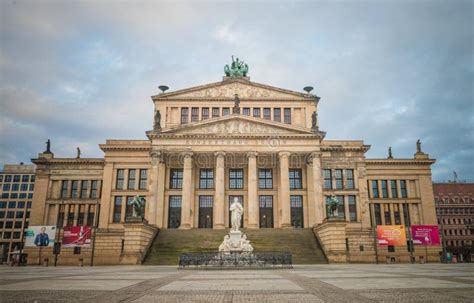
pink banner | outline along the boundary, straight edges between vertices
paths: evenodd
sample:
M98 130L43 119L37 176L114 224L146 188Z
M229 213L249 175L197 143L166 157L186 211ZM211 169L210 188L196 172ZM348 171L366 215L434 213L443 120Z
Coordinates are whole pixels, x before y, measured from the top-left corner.
M72 247L76 246L89 247L91 242L91 228L87 226L70 226L68 227L64 227L63 241L62 243L64 247Z
M440 245L440 238L438 228L438 226L434 225L412 225L411 227L412 239L414 244L417 245L435 246Z

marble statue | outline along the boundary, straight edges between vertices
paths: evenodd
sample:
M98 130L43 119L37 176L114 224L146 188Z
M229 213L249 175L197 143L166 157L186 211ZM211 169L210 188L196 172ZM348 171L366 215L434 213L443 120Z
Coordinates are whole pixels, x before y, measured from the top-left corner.
M157 110L154 117L154 130L156 131L160 131L161 129L161 114L159 110Z
M219 248L219 252L229 252L230 250L230 239L229 235L226 235L224 238L223 242L220 244Z
M313 130L317 130L318 128L318 123L317 119L318 117L316 111L314 111L312 115L312 128Z
M239 203L237 198L235 197L233 202L230 207L231 215L231 231L239 231L239 229L241 225L241 221L243 212L243 208L241 204Z
M240 243L241 249L242 247L242 252L246 252L249 253L253 252L253 248L248 239L247 241L247 238L245 234L244 234L241 239Z

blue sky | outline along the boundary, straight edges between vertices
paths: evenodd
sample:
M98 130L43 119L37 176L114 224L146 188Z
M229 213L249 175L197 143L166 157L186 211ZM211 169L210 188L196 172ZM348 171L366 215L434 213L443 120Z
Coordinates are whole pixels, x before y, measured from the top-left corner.
M46 139L51 138L53 151L57 157L73 157L77 146L81 147L83 157L101 157L102 153L97 146L108 138L146 139L144 131L152 128L153 110L150 96L158 93L157 85L165 84L174 90L221 80L224 66L233 54L246 61L250 67L249 75L253 81L298 91L311 84L321 99L319 110L320 126L327 134L327 139L361 139L372 146L366 156L376 158L386 157L388 146L392 146L394 157L413 158L416 140L421 138L423 150L438 161L433 167L433 180L440 181L451 179L454 170L461 179L474 182L474 35L473 1L315 1L209 2L105 1L0 1L0 165L22 161L26 163L44 149Z

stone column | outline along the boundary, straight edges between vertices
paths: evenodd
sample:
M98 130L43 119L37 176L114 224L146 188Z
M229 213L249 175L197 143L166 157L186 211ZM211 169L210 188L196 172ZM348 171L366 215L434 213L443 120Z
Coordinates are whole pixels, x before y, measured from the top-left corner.
M248 155L248 225L247 227L252 229L259 228L259 205L257 187L258 189L257 168L257 152L250 152Z
M159 226L158 227L163 228L163 215L164 195L164 191L165 175L166 169L164 161L164 154L159 151L153 151L150 153L151 159L151 165L152 167L150 175L150 201L148 209L149 212L147 217L150 224Z
M215 172L215 193L213 209L213 229L225 229L225 206L224 208L225 202L225 152L216 152L215 155L216 159Z
M184 159L183 172L183 179L182 198L181 221L180 229L191 229L191 219L190 212L193 201L192 193L194 184L192 182L193 165L192 152L187 152L183 154Z
M289 175L289 160L290 152L279 152L280 175L279 194L279 203L281 211L281 222L280 227L285 228L291 227L291 217L290 198Z
M315 207L315 223L320 225L325 217L325 203L323 195L322 181L321 162L321 152L313 152L311 157L312 161L313 187L313 191Z

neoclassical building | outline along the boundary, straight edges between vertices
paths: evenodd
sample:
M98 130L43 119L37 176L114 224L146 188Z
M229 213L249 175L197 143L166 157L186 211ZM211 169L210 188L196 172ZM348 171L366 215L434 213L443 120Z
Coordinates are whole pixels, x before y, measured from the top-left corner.
M140 263L157 231L164 229L224 229L230 226L229 205L235 198L244 205L243 228L253 229L272 228L312 228L330 262L374 262L376 256L383 262L386 256L395 256L401 261L409 260L406 246L392 251L374 245L374 225L436 224L430 166L435 162L419 149L412 159L367 159L365 154L371 147L360 140L325 140L325 132L320 130L318 122L318 97L308 92L296 92L250 81L250 77L230 75L218 82L151 96L155 110L147 119L154 120L146 134L149 140L108 140L99 147L104 153L104 158L57 158L48 150L32 160L37 166L36 184L30 225L95 225L95 248L83 249L84 258L93 258L96 263ZM128 222L133 209L128 203L137 195L145 197L144 223ZM338 220L328 221L327 204L332 194L338 198ZM43 258L37 249L30 248L29 262L34 263ZM62 250L63 264L74 259L74 253ZM437 260L438 248L425 252L428 259ZM52 249L40 253L51 257Z

